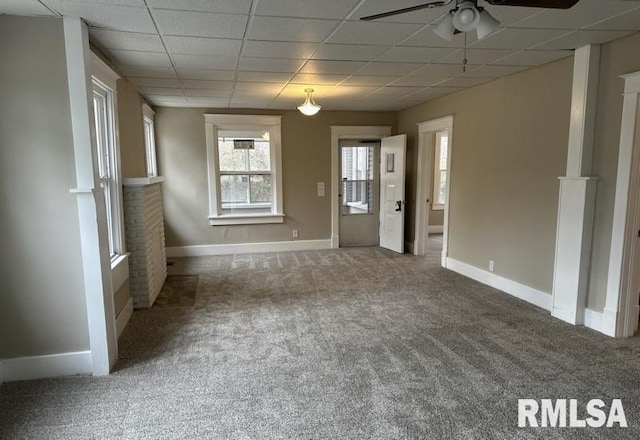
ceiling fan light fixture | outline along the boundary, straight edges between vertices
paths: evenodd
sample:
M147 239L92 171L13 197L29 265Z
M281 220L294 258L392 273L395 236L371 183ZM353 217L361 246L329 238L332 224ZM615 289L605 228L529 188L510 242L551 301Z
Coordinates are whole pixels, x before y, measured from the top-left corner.
M297 107L300 112L306 116L312 116L316 114L321 110L321 106L316 104L313 99L312 94L314 89L309 88L305 89L306 97L305 102L301 105Z
M453 23L453 12L449 12L444 18L436 27L434 30L434 33L444 40L451 41L455 35L456 29Z
M497 19L493 17L490 13L483 9L482 8L479 15L480 17L478 25L476 26L477 38L480 40L491 34L499 29L500 23Z
M472 1L465 1L459 4L453 16L453 24L458 31L465 32L474 30L480 21L480 12Z

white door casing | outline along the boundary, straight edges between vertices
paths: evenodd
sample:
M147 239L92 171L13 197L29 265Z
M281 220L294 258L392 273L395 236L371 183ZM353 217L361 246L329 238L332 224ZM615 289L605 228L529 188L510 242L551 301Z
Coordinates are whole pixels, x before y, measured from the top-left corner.
M381 140L380 173L380 246L399 253L404 253L404 223L405 201L405 176L406 154L406 135L398 135L390 137Z

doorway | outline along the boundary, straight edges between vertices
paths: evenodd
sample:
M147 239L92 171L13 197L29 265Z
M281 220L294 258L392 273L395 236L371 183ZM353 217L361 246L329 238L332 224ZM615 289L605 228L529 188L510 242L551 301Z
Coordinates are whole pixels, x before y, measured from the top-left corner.
M379 171L380 142L376 140L341 140L339 144L340 152L340 185L339 192L340 210L339 227L340 231L339 240L340 247L351 246L375 246L379 244Z

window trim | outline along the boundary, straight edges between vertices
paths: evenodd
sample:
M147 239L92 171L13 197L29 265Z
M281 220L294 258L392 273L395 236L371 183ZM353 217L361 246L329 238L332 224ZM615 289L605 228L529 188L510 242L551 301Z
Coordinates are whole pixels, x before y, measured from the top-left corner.
M157 177L158 175L156 152L155 133L155 111L147 104L143 102L142 109L142 115L144 136L146 171L147 177ZM150 127L150 143L146 129L148 124Z
M438 190L440 182L440 175L442 171L445 171L448 178L449 172L448 168L440 169L440 163L439 159L441 151L441 145L438 141L438 138L441 133L447 133L447 138L449 139L449 129L442 130L439 130L434 133L434 154L433 187L432 196L433 200L432 207L432 211L441 211L445 209L446 199L441 203L437 203L438 199ZM447 167L448 165L449 145L449 141L447 143Z
M207 157L209 204L209 221L212 226L220 225L284 223L282 178L281 127L281 116L257 115L205 114L205 129L207 153ZM271 212L249 213L224 213L221 206L219 158L218 153L218 133L222 130L254 130L265 131L269 132L270 146L272 190Z

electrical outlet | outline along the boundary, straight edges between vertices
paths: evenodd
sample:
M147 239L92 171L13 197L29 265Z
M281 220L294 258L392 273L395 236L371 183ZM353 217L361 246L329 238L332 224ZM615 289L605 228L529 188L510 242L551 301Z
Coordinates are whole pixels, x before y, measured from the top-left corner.
M293 238L298 238L299 236L299 231L297 230L292 230L292 234Z
M495 271L494 270L495 263L494 260L490 260L489 263L489 271L491 272Z

